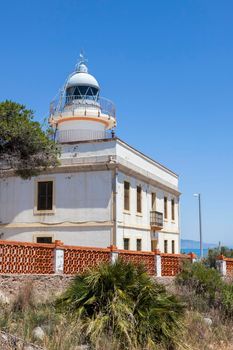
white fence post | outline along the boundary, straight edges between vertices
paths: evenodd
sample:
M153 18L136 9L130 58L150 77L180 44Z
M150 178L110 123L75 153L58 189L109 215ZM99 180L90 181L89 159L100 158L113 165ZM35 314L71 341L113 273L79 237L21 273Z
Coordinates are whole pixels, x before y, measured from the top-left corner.
M63 242L56 240L55 243L55 247L54 262L54 266L55 274L63 274L64 272L64 250L60 248L59 250L59 247L63 245Z
M195 254L191 252L191 253L186 254L190 256L191 263L195 263L197 261L197 257L196 254Z
M161 259L161 257L159 249L155 249L157 250L154 250L155 254L155 267L156 275L157 277L161 277L162 275Z
M217 259L216 263L218 271L219 271L222 276L226 276L227 275L227 271L226 260L225 260L223 255L220 255Z
M110 254L111 265L112 264L113 264L118 260L119 254L117 250L117 247L113 245L112 245L109 247L110 251L111 256Z

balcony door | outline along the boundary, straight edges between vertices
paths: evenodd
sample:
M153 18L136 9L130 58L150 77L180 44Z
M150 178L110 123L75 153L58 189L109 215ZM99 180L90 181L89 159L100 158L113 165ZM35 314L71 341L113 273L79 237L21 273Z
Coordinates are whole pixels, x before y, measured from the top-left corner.
M151 240L151 251L153 251L157 249L158 245L158 240Z

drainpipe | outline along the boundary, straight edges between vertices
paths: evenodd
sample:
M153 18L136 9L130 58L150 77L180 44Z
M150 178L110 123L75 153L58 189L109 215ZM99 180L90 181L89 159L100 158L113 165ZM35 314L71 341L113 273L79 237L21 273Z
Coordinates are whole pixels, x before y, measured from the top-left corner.
M112 219L113 225L111 239L111 245L117 246L116 245L117 227L117 187L118 173L118 169L116 165L112 171Z
M178 238L179 244L179 249L178 254L182 253L181 252L181 207L180 200L180 196L178 196L178 207L177 205L178 209L178 224L179 240Z

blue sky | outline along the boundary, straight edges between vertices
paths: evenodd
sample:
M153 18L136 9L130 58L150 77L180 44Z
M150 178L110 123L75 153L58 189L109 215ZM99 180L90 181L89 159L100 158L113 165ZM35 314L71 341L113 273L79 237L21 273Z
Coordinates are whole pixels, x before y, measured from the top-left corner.
M89 60L89 69L96 77L101 85L102 96L112 99L116 103L118 123L117 135L140 150L172 169L180 175L180 180L182 219L182 238L198 239L198 223L197 200L192 194L201 191L203 200L203 230L204 240L208 242L218 242L233 245L233 86L233 1L179 0L119 1L103 0L81 1L77 0L1 1L0 22L1 54L0 59L0 100L9 99L22 103L34 110L39 121L48 116L49 103L74 67L81 49L84 48Z

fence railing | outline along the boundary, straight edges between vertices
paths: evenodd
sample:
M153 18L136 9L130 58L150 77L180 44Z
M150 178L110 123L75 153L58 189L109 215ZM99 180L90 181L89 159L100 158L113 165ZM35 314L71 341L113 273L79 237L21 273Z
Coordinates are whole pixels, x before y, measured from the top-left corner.
M71 130L61 130L57 131L56 136L56 140L59 142L63 143L70 142L78 140L80 141L90 139L96 139L94 140L103 139L108 139L113 137L113 136L110 132L106 131L86 130L76 129L78 130L73 129Z
M57 99L51 102L50 105L50 116L54 116L58 115L65 110L68 111L74 112L75 109L80 108L87 110L92 109L96 109L100 111L100 113L107 115L110 117L116 118L116 113L115 106L112 101L102 97L95 98L90 96L85 96L70 95L68 96L61 96Z
M161 254L158 250L151 252L119 250L114 245L107 248L81 247L64 245L61 241L57 241L53 244L44 244L4 241L0 241L0 274L66 274L70 275L82 272L89 268L94 267L103 262L107 262L111 263L119 259L136 264L143 263L150 275L159 276L174 276L181 270L183 261L188 260L192 262L195 260L195 255L191 253L186 255L182 254Z

